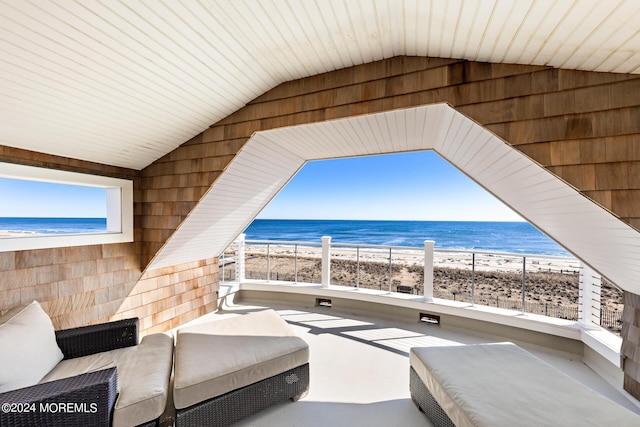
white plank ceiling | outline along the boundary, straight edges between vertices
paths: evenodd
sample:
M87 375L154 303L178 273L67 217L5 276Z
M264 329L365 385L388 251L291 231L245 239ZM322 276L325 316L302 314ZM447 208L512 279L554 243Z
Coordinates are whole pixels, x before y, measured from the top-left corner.
M640 0L315 0L298 1L276 0L0 0L0 145L4 145L135 169L139 170L270 89L286 81L398 55L444 57L626 73L640 73Z
M599 272L627 291L640 295L640 234L583 196L574 189L488 131L445 104L427 106L260 132L253 136L148 267L158 268L219 255L255 217L306 161L335 158L432 149L518 213Z

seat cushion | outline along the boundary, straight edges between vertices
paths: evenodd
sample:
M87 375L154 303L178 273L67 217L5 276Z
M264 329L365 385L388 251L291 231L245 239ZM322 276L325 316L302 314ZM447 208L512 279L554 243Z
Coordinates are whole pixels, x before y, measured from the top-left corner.
M292 328L273 310L263 311L192 326L178 330L176 341L174 400L176 409L182 409L282 373L307 363L309 359L309 349L307 343L295 334Z
M173 359L173 338L165 334L153 334L144 337L139 345L67 360L61 361L52 372L44 378L42 382L51 381L116 366L118 378L118 398L114 409L113 422L113 427L137 425L156 419L163 413L166 405Z
M565 425L573 419L575 425L586 426L640 426L640 416L617 404L512 343L485 344L413 348L410 352L410 364L441 407L455 425L460 427L501 426L538 426Z
M54 327L49 317L37 302L33 301L30 305L13 309L0 318L0 367L0 392L5 392L37 384L47 374L63 359L63 354L56 342Z

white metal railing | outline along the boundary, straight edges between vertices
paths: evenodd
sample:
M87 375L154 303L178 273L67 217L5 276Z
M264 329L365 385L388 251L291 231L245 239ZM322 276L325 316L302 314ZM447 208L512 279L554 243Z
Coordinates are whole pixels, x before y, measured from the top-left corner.
M324 288L331 285L331 261L341 255L345 260L351 253L351 262L355 258L355 288L360 289L364 262L362 258L363 253L369 254L369 264L373 258L379 263L385 262L387 266L386 277L378 277L387 281L387 291L392 294L394 278L393 259L394 253L405 257L411 255L416 263L421 263L423 270L423 299L429 302L433 301L434 262L444 267L452 256L457 258L456 268L465 268L471 271L471 305L476 304L476 285L478 272L495 269L496 262L500 263L503 270L521 274L521 312L525 314L527 305L525 301L527 282L527 272L554 271L574 274L579 278L578 321L585 325L600 325L600 295L601 277L587 265L574 258L559 257L529 254L441 249L434 250L434 241L426 241L423 248L383 245L332 243L329 236L324 236L320 242L253 240L246 240L243 234L230 246L228 251L220 257L223 283L226 279L226 274L229 270L229 265L233 262L235 277L228 278L235 282L242 282L246 280L245 270L247 247L260 248L259 255L266 258L266 282L281 282L277 274L274 280L272 262L274 257L272 249L287 250L287 257L293 258L293 278L285 281L299 283L299 264L302 248L305 258L311 256L320 260L320 283ZM555 261L544 265L543 260Z

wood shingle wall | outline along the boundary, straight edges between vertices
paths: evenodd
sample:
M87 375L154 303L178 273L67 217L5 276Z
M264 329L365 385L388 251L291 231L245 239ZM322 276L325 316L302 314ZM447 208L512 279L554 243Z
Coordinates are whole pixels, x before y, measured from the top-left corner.
M640 401L640 296L626 292L624 293L624 304L622 333L623 339L622 351L624 363L624 389Z

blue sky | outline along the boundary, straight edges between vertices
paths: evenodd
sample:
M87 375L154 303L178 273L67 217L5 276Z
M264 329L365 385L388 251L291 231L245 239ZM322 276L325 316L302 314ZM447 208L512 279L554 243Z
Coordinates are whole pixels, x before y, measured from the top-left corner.
M523 219L435 153L431 151L308 162L289 183L260 214L258 218L299 219L353 219L420 220L495 221L523 221ZM106 217L105 193L104 189L35 182L0 179L0 217Z
M106 190L99 188L56 184L32 181L6 179L0 178L0 217L53 217L94 218L106 218Z
M432 151L308 162L289 183L257 217L267 219L367 219L400 220L501 221L524 221L521 217L449 163Z

